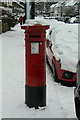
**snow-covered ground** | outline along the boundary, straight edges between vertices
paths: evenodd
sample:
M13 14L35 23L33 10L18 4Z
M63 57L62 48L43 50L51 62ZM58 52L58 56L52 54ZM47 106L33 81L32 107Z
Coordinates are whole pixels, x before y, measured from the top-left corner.
M47 104L46 109L42 110L41 109L35 110L34 108L30 109L26 106L24 102L25 78L25 67L24 58L25 54L24 49L24 31L20 29L20 25L16 25L12 30L5 33L3 33L2 48L2 57L3 61L2 68L2 85L3 83L2 92L2 113L2 117L5 118L76 118L74 106L74 87L66 87L54 82L54 80L49 69L47 65L46 64L46 69L47 93ZM0 107L1 105L1 98L0 100ZM1 112L1 107L0 109L0 114ZM1 53L0 56L1 58ZM0 64L1 66L1 61ZM1 44L1 40L0 43ZM0 82L1 84L1 80ZM0 91L1 93L1 89ZM0 47L1 49L1 46Z

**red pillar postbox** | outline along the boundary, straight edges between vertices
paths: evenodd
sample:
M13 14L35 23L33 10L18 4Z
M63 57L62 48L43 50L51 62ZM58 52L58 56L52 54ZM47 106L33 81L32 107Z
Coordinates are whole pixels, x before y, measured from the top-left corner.
M49 26L35 25L33 26L23 26L20 28L25 29L25 56L26 60L25 58L26 66L26 76L25 93L25 102L29 107L33 107L38 108L39 106L41 107L46 106L46 55L45 51L46 47L45 48L46 39L45 30L49 28Z

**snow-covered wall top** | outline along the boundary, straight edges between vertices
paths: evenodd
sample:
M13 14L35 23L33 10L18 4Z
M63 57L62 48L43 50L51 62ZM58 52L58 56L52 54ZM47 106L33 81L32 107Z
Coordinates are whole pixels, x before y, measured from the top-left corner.
M9 11L9 13L12 13L12 8L11 8L0 6L0 12L2 10Z

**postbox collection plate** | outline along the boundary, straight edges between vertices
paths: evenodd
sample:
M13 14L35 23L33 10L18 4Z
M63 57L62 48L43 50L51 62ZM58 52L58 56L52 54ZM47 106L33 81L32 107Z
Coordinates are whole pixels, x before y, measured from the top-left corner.
M39 54L39 43L35 43L31 42L31 54Z

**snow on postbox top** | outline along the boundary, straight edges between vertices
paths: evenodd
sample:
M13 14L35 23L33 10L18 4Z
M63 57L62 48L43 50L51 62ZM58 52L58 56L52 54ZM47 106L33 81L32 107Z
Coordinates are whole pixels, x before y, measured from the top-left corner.
M32 26L20 26L22 27L20 28L25 30L25 40L30 41L36 41L34 40L39 41L45 41L46 39L45 40L46 36L46 35L45 31L50 28L49 27L48 25L43 26L40 24L36 24Z

